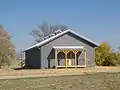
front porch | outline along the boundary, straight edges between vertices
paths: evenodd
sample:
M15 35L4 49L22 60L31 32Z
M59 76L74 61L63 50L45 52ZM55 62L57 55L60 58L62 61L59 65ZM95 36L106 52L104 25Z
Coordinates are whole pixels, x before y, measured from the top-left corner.
M56 46L52 47L55 49L55 67L58 68L71 68L86 67L87 65L87 60L86 49L82 46ZM81 65L79 59L78 58L82 52L83 55L84 53L84 59L83 60L84 64Z

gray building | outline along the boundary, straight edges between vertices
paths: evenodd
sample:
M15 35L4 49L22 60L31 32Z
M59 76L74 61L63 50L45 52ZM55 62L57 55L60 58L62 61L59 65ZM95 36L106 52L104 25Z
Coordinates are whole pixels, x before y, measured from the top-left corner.
M25 55L25 65L26 67L37 68L61 68L66 67L64 68L73 67L91 67L95 66L95 48L99 46L100 45L91 40L71 30L65 30L67 31L60 32L60 31L53 34L49 36L45 37L45 39L39 43L36 44L30 47L25 50L24 49Z

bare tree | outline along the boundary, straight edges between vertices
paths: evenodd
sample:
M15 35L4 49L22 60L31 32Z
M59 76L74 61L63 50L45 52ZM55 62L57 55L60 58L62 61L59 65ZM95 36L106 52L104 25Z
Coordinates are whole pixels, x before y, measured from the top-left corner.
M40 25L39 25L37 29L32 30L32 32L30 34L35 37L35 39L37 43L42 41L44 38L45 37L52 33L53 33L57 30L59 30L63 31L68 29L68 27L63 25L55 25L49 24L45 22L44 22Z
M120 53L120 46L117 48L119 53Z

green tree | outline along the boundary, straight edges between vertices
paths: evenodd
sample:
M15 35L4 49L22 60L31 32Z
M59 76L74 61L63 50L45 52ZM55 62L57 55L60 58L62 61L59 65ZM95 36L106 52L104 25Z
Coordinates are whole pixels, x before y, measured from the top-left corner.
M113 50L110 45L106 42L104 42L99 46L101 47L97 47L95 51L96 52L95 59L97 65L102 66L115 66L120 65L120 53L118 52L113 51Z
M11 37L2 25L0 25L0 68L3 66L8 65L9 66L10 65L10 61L15 59L16 57L15 47L13 45L11 41Z
M96 49L96 53L95 57L96 55L95 60L97 65L101 66L108 65L109 61L111 60L110 55L112 52L111 46L106 42L104 42L97 48Z
M63 25L57 25L49 24L45 22L44 22L40 25L39 25L37 29L31 30L33 31L29 33L36 38L35 39L35 40L37 43L42 41L43 39L44 41L44 37L48 36L49 34L53 33L57 30L59 30L63 31L68 29L68 27Z

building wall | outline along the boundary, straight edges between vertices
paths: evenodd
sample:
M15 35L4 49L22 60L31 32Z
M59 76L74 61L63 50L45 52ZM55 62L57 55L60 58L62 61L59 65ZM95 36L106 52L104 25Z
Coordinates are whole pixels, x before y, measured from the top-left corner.
M84 40L83 39L76 36L70 33L66 33L68 34L65 34L61 36L56 39L55 39L50 42L49 42L46 44L42 46L41 47L41 57L42 63L41 61L42 67L43 68L54 67L55 63L55 55L54 51L53 46L85 46L83 47L87 49L87 59L89 59L89 61L87 61L87 66L93 66L95 65L94 58L95 54L94 53L94 45ZM81 53L79 58L78 56L78 60L80 60L84 59L84 54L82 53ZM64 64L62 61L61 64Z
M41 68L41 63L40 56L41 58L40 49L36 48L32 48L34 49L31 49L25 52L25 64L27 68Z

